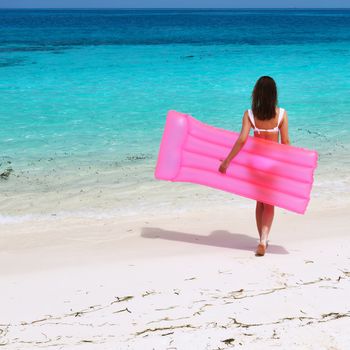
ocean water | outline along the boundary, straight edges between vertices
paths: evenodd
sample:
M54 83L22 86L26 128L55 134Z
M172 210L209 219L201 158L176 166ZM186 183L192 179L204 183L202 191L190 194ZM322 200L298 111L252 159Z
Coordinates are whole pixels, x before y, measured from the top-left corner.
M198 204L232 199L240 204L240 199L224 193L190 184L172 184L155 180L153 175L167 110L174 109L190 114L203 122L239 132L242 115L250 105L251 92L255 82L261 75L271 75L276 81L279 92L279 105L288 111L291 140L294 145L317 150L319 154L319 166L315 174L314 197L326 195L329 200L348 191L350 157L350 10L0 10L0 174L0 213L2 218L47 214L95 213L133 214L165 208L183 210L186 205L193 206L193 198L198 198Z

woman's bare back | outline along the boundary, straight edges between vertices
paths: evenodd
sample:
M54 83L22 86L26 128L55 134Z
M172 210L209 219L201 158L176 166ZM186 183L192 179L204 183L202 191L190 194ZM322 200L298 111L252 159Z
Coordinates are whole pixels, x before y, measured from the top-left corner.
M288 125L287 112L284 110L282 118L279 124L278 124L280 111L280 108L276 108L276 112L274 118L267 120L260 120L254 117L255 126L259 129L263 129L264 130L259 130L260 132L254 130L254 136L260 138L265 139L276 142L279 142L279 134L281 134L281 143L290 144L288 133ZM272 129L276 128L278 126L279 130L275 132L265 131L264 129ZM254 128L254 125L251 126Z

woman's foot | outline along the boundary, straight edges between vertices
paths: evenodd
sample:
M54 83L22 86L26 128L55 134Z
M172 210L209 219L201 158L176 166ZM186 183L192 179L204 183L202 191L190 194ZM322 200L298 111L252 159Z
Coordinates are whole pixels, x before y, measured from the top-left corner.
M257 248L256 252L256 256L264 256L265 254L265 253L268 243L265 244L265 243L260 242Z

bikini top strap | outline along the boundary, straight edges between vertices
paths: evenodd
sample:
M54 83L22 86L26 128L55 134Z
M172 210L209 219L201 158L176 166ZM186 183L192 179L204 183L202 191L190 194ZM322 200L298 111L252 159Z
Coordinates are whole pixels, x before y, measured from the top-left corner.
M284 111L286 111L282 108L280 108L280 112L279 114L277 127L278 129L280 125L284 115Z
M248 116L251 122L254 127L254 129L257 129L254 121L254 117L251 109L248 109Z

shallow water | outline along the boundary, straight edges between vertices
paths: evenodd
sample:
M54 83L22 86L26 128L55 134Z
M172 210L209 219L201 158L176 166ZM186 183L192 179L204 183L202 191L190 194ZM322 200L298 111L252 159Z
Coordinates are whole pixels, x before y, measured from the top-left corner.
M174 109L187 113L209 124L239 132L243 111L250 107L250 94L256 79L262 75L273 75L279 88L279 104L288 110L291 139L294 145L319 151L319 166L315 175L315 197L324 193L347 193L350 138L350 10L297 11L197 10L138 11L115 10L1 11L0 15L0 146L2 150L0 172L6 175L0 181L2 191L0 205L2 215L52 214L57 212L100 211L111 210L121 214L126 207L132 214L158 203L162 207L174 202L179 194L174 188L188 191L180 205L190 204L190 193L199 193L200 202L228 199L228 195L186 184L171 184L154 180L153 173L167 110Z

